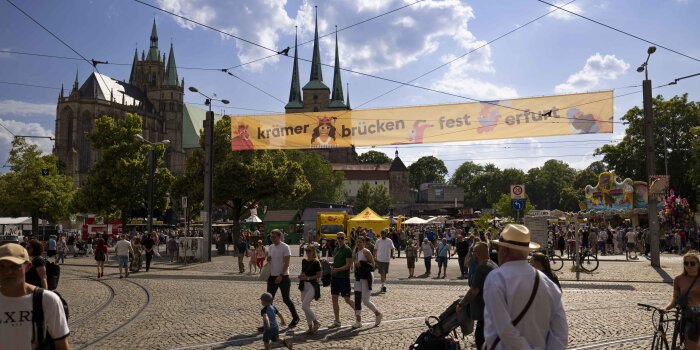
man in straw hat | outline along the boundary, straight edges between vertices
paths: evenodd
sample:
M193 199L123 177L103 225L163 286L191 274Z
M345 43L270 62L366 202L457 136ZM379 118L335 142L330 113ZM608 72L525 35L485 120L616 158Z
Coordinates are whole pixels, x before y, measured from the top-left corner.
M68 337L70 333L61 300L54 292L43 290L25 282L25 274L31 267L30 257L25 248L17 244L11 243L0 247L0 316L0 349L27 350L36 348L39 344L39 338L52 342L56 349L69 349ZM33 307L35 297L42 302L43 322L36 320L38 310ZM46 334L33 334L35 321Z
M484 333L488 349L516 349L520 350L533 348L550 350L565 349L567 345L568 329L566 315L561 302L561 293L558 287L548 278L527 263L529 252L540 248L539 244L530 241L530 233L527 227L522 225L508 224L501 233L498 240L491 241L498 247L499 267L488 274L484 287L484 299L485 305L484 318L485 322Z

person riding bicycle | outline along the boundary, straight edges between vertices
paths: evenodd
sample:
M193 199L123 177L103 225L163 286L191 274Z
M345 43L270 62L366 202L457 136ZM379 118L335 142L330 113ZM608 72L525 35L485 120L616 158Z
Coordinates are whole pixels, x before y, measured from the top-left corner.
M696 349L700 332L700 283L696 283L700 274L698 273L700 269L700 259L696 252L690 252L684 255L683 260L684 269L682 274L675 277L673 285L673 298L665 308L669 310L675 307L680 307L683 317L681 325L686 334L685 343L686 349Z

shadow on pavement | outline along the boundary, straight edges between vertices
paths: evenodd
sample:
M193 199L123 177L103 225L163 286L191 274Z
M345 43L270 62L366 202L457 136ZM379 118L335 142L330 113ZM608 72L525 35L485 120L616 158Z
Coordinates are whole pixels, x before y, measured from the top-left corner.
M669 283L673 283L673 277L670 276L663 268L659 267L653 267L654 270L659 274L663 281Z

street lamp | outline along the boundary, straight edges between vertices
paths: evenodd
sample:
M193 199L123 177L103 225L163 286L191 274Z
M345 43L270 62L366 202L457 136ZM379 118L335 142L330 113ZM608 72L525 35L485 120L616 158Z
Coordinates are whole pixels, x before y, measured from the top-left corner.
M212 101L219 101L225 104L229 104L229 101L225 99L216 99L206 95L201 92L194 86L190 86L189 91L202 95L205 99L205 103L209 108L204 122L205 146L204 188L204 215L203 220L205 251L206 256L201 259L211 262L212 227L212 209L213 187L213 143L214 121L214 114L211 110L211 105Z
M649 185L651 182L651 176L656 174L655 160L655 142L653 128L652 93L652 87L651 82L648 78L648 63L651 55L656 51L656 47L652 46L647 49L647 58L637 69L638 73L645 72L645 78L643 81L643 101L645 128L646 160L647 180ZM650 241L651 263L652 267L660 267L660 252L658 215L657 198L653 193L648 192L648 217Z
M147 141L141 134L137 134L133 136L138 140L151 146L149 152L149 170L148 193L148 213L147 230L148 234L152 234L153 211L154 183L154 177L156 164L155 159L155 150L158 145L164 145L166 148L169 144L171 140L164 140L156 142ZM121 223L125 226L122 227L126 227L126 223Z

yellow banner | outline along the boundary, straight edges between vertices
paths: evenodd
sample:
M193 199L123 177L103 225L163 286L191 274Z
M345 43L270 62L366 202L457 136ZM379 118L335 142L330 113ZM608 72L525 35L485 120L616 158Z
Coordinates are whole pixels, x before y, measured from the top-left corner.
M231 141L231 150L274 149L290 149L377 146L500 139L599 133L613 133L613 95L612 91L470 103L366 110L313 112L286 114L243 116L231 117L232 132Z

